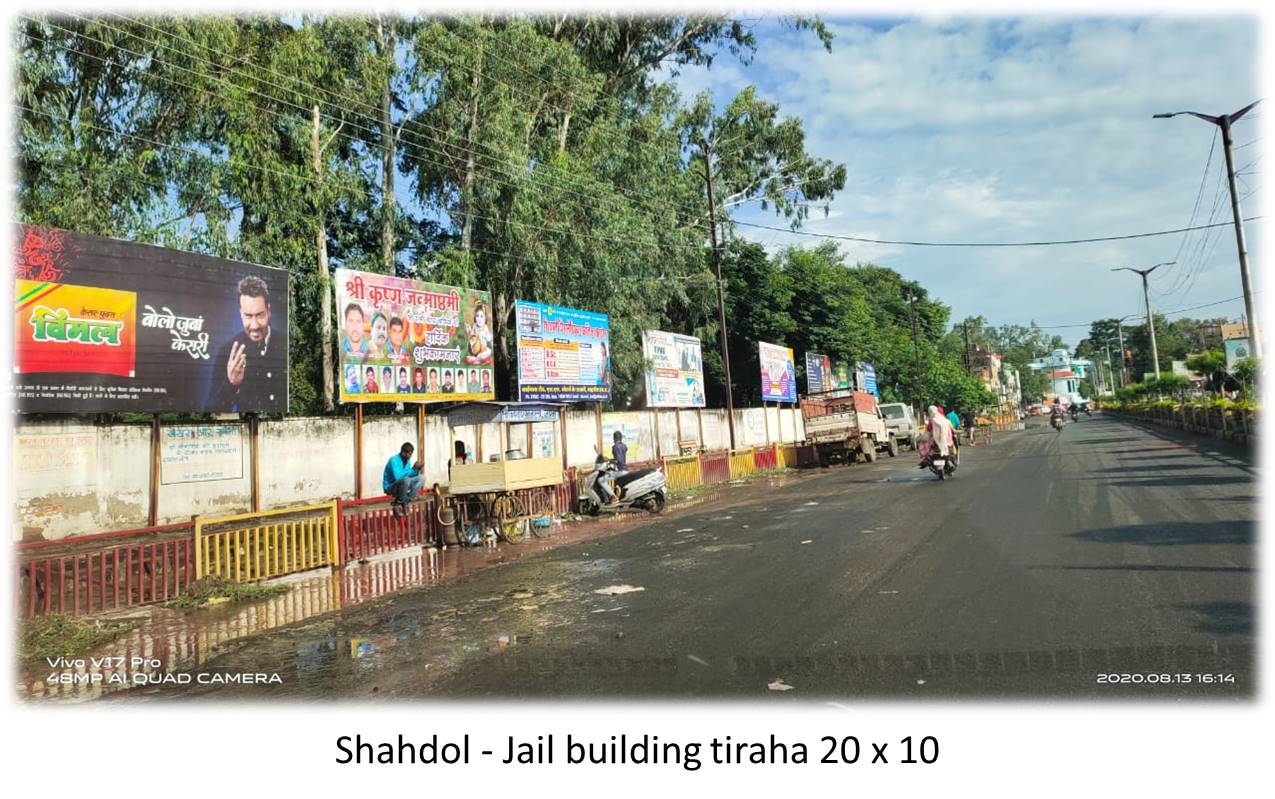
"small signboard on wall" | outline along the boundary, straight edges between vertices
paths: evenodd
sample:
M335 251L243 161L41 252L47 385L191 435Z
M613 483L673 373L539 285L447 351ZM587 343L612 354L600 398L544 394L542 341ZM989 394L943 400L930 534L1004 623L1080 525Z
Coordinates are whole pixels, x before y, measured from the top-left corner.
M240 479L244 476L244 461L243 428L237 424L219 424L215 425L181 425L164 428L161 443L161 483L165 485L219 480Z

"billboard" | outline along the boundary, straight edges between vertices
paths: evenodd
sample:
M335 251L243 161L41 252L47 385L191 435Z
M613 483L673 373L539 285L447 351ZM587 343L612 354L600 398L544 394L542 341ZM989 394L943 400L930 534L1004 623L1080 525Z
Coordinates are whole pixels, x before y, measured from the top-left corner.
M805 357L806 365L807 391L811 394L843 389L852 388L852 375L849 365L845 362L832 363L827 355L816 353L806 353Z
M822 354L806 352L805 356L807 391L811 394L824 392L832 389L831 380L832 367L828 356Z
M1251 357L1251 346L1248 338L1236 338L1224 340L1224 349L1226 360L1226 368L1228 372L1233 372L1236 362L1241 359Z
M796 390L795 367L792 349L764 342L759 342L759 357L761 372L762 402L796 402Z
M648 407L705 407L704 382L700 339L693 337L652 330L643 332L643 352L646 363L646 390Z
M520 401L589 401L604 402L610 400L611 374L608 318L605 314L519 300L515 304Z
M338 268L334 287L340 330L339 358L340 398L342 402L428 402L494 399L493 337L488 292Z
M879 398L880 395L878 390L875 367L871 362L859 361L857 364L857 376L859 377L860 389Z
M284 270L50 228L16 225L13 398L19 411L65 413L114 412L286 412L288 395L288 275Z

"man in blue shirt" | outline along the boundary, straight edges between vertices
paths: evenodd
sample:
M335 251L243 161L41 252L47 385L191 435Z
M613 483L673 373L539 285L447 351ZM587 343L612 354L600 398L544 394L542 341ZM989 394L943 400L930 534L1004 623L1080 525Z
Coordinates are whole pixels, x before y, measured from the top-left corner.
M383 476L383 490L392 497L392 508L395 515L405 517L407 504L414 499L419 492L422 482L421 474L422 464L419 459L413 466L411 459L414 449L414 445L405 442L397 455L391 457L386 465Z

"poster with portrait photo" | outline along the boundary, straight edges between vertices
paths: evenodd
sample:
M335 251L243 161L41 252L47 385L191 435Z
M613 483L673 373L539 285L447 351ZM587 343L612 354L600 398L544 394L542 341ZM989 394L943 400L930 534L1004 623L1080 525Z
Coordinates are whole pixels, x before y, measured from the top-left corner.
M147 412L286 412L288 393L288 273L283 270L192 253L44 227L16 225L13 399L20 411L64 413L132 411Z

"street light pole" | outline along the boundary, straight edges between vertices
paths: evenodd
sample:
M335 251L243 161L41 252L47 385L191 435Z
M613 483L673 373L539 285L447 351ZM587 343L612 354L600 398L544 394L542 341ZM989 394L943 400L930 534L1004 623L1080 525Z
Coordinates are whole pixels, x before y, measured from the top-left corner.
M1124 342L1122 325L1125 320L1132 317L1127 316L1117 319L1117 326L1120 354L1120 362L1122 367L1121 374L1120 387L1123 388L1127 386L1129 381L1129 376L1125 360L1125 353L1126 351Z
M1148 275L1161 266L1170 265L1176 262L1163 262L1146 269L1124 268L1115 268L1110 271L1131 271L1141 276L1144 293L1144 301L1146 310L1147 324L1151 347L1154 372L1156 380L1160 380L1160 370L1158 362L1158 352L1154 328L1153 319L1149 302Z
M1153 119L1171 118L1183 114L1197 117L1220 127L1222 133L1237 246L1242 286L1249 331L1251 350L1255 358L1261 358L1261 343L1255 315L1246 247L1240 204L1237 192L1235 171L1233 160L1233 141L1231 133L1232 124L1238 120L1261 101L1258 100L1232 114L1216 116L1190 111L1154 114Z
M908 294L907 298L914 348L915 369L916 368L914 384L915 400L918 403L922 401L921 379L921 366L919 358L919 350L917 326L913 308L913 303L915 299L915 292L910 286L907 288Z

